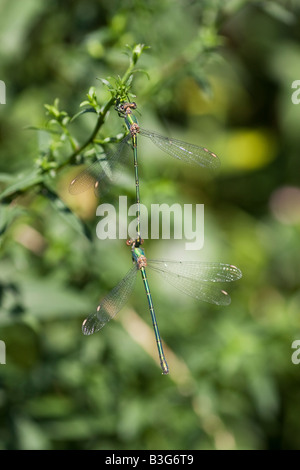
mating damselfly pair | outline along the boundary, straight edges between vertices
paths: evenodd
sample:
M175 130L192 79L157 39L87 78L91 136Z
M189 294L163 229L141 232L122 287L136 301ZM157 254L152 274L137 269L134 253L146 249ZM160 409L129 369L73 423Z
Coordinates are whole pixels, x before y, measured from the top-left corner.
M135 176L137 215L137 232L135 240L130 240L126 243L131 247L133 266L115 288L101 301L96 310L85 319L82 326L82 330L85 335L93 334L105 326L124 306L133 290L137 272L140 270L146 294L156 340L160 363L163 374L168 374L169 370L164 353L146 272L147 266L160 274L171 284L185 293L197 299L218 305L228 305L231 300L229 294L218 286L218 283L229 282L240 279L243 275L238 268L230 264L152 260L147 260L145 253L141 246L142 242L140 230L140 197L138 167L138 153L137 148L138 136L148 137L161 149L175 158L209 168L217 168L220 162L217 156L206 148L197 146L174 139L165 137L157 133L143 129L138 124L132 110L137 108L135 103L116 103L116 109L124 120L129 133L121 142L115 152L93 163L76 177L71 183L69 190L71 194L79 194L94 185L97 194L101 189L101 185L109 179L117 162L127 155L130 141L133 153Z
M136 107L136 103L117 103L116 108L120 116L124 118L126 126L129 132L119 144L116 151L100 157L83 171L70 183L69 190L71 194L76 195L88 189L93 186L97 196L103 192L109 182L114 181L114 171L119 163L121 163L133 152L135 178L136 194L137 216L137 238L140 238L140 197L138 165L138 140L139 136L147 137L158 147L165 152L175 158L190 164L196 164L211 169L216 169L220 164L219 158L213 153L206 148L163 136L155 132L144 129L139 126L136 118L132 112Z

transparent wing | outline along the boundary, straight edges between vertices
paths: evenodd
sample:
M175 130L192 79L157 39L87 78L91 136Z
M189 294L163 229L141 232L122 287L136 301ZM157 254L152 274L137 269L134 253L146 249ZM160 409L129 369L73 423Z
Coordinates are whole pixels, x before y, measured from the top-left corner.
M96 195L98 196L99 192L105 192L107 182L113 182L114 178L114 171L117 163L122 159L127 156L130 149L128 143L131 138L129 133L121 142L118 146L117 150L102 155L93 163L75 177L71 182L69 186L69 190L70 194L75 195L79 194L94 186Z
M153 260L147 260L147 266L158 272L173 286L196 299L219 305L229 305L231 301L229 294L225 291L221 289L217 283L222 282L229 282L240 279L242 275L241 271L233 265L217 263L185 262Z
M82 329L84 335L90 335L98 331L106 325L122 308L127 301L134 288L137 270L137 266L135 264L133 267L119 283L101 302L94 313L90 314L83 322Z
M201 166L214 169L220 165L220 161L218 157L213 153L206 148L197 146L195 145L178 140L166 137L159 134L158 133L140 128L140 134L151 139L154 144L162 150L175 158L182 160L188 163L195 163Z
M242 276L241 270L232 265L220 263L189 261L176 261L168 260L170 261L158 260L148 260L148 265L155 269L169 273L173 273L180 276L187 277L206 282L229 282L240 279Z

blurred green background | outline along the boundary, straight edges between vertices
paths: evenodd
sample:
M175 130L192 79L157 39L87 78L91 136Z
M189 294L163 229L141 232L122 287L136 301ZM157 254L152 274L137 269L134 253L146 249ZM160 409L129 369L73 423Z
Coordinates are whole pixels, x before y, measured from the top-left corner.
M42 133L26 130L25 126L46 124L44 104L59 98L61 108L75 115L91 85L96 87L100 103L105 103L110 95L98 78L122 75L127 67L126 45L141 43L151 46L141 57L138 65L150 74L135 74L133 87L143 127L209 148L221 157L221 169L214 174L174 161L145 141L141 150L141 201L148 207L153 203L205 204L205 245L201 251L184 251L184 240L147 240L144 247L149 258L204 260L236 264L243 272L243 279L228 287L233 302L224 308L198 302L180 293L149 273L151 289L171 374L161 376L145 294L140 277L129 303L103 331L89 338L81 334L81 322L119 281L131 266L130 253L123 240L98 240L95 233L97 201L92 191L76 198L68 195L68 184L77 170L69 165L54 178L59 196L74 213L83 218L92 235L92 241L38 187L2 201L0 211L0 339L6 343L6 364L0 365L0 449L300 449L299 401L300 365L292 363L292 342L300 337L300 200L299 127L300 105L292 104L292 82L300 79L300 6L298 1L225 1L115 0L16 1L0 0L0 79L6 83L6 104L0 104L0 183L2 190L24 172L30 172L48 141ZM79 142L84 141L94 127L95 115L83 115L71 128ZM117 204L119 193L134 200L134 184L113 187L102 202ZM122 132L122 123L112 109L101 132L102 138Z

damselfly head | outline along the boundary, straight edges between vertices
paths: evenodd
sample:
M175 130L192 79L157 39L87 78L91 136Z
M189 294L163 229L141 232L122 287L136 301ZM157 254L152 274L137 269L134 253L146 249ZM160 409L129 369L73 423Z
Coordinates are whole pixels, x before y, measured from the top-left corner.
M131 110L137 108L137 106L135 102L121 102L118 100L116 100L115 108L119 115L123 115L131 114Z
M133 248L138 247L144 243L144 239L143 239L139 237L140 238L132 239L128 239L126 242L127 246L131 246Z

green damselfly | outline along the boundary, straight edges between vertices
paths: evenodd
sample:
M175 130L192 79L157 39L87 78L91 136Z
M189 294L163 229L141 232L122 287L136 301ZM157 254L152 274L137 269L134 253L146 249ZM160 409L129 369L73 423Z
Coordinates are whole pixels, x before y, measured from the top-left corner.
M95 312L91 313L84 321L82 325L82 330L85 335L90 335L98 331L106 325L122 308L127 301L134 288L137 272L140 270L147 297L149 309L154 330L161 367L163 374L168 374L169 370L167 362L165 357L157 323L151 294L146 272L146 267L150 268L163 276L165 280L178 289L188 295L199 300L218 305L229 305L231 301L229 294L225 291L220 289L218 283L235 281L242 277L241 271L236 267L232 265L219 263L176 261L147 260L144 251L140 245L140 240L127 240L127 245L131 246L132 258L134 265L119 283L100 303Z
M74 195L81 193L94 185L96 194L98 194L105 182L113 179L113 170L117 163L125 156L127 156L130 146L128 145L131 140L131 148L133 149L135 176L136 193L137 215L137 229L138 239L140 239L140 196L139 187L138 164L137 147L138 135L148 137L155 145L173 157L188 163L192 163L215 170L220 164L219 158L214 153L203 147L198 146L175 139L163 136L155 132L144 129L139 126L137 120L132 111L137 107L135 103L121 103L117 102L116 109L121 117L125 118L125 123L129 132L120 143L116 151L103 156L89 166L72 180L69 187L69 192Z

